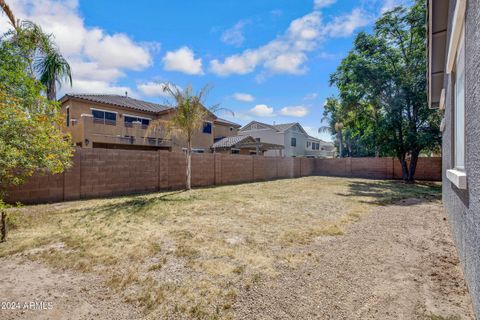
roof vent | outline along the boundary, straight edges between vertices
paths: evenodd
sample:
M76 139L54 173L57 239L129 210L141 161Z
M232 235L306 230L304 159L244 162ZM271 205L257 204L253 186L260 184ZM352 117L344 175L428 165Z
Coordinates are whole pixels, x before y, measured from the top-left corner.
M128 98L128 91L125 91L125 97Z

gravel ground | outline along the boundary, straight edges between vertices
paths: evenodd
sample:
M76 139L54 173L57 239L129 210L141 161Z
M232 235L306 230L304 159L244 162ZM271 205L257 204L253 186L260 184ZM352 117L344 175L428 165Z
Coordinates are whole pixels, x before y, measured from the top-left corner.
M407 200L397 205L380 207L361 217L359 221L351 224L342 236L319 237L311 244L288 248L295 255L304 255L309 258L294 266L278 265L278 276L262 279L254 285L241 287L232 308L236 319L429 319L434 320L473 319L472 309L448 226L440 202L422 202L418 200ZM21 311L15 310L0 310L0 319L140 319L145 315L132 304L126 302L102 284L104 280L92 274L52 268L44 264L30 260L21 254L0 259L0 301L28 302L33 301L53 302L52 310Z
M364 216L359 222L352 224L343 237L322 237L309 246L301 249L311 256L311 260L294 270L286 269L278 277L271 281L266 281L241 293L234 307L236 318L241 319L473 319L473 311L450 232L440 202L423 203L418 200L406 200L397 205L382 207Z

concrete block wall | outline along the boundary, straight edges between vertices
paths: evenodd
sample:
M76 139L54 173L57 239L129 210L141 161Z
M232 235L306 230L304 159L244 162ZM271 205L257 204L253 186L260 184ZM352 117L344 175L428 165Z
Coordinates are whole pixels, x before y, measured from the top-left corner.
M82 149L78 148L72 160L73 166L62 174L54 175L36 175L23 185L9 190L7 201L12 203L17 202L28 204L111 196L170 189L180 189L185 187L186 167L186 156L180 152L107 149ZM192 186L203 186L242 183L317 175L386 179L401 178L401 169L397 160L390 158L324 159L218 154L192 154ZM441 164L440 158L424 158L419 160L417 179L440 180Z
M343 177L370 178L371 179L402 179L402 173L401 164L397 158L384 157L386 158L353 158L331 159L316 159L316 174L319 175ZM415 177L418 180L442 181L442 177L441 173L442 159L439 157L426 157L418 159Z

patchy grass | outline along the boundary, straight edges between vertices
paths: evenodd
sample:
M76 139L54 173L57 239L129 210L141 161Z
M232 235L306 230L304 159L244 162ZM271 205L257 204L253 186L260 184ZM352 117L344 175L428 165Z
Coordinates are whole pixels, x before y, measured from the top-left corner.
M248 288L267 278L276 276L279 266L296 267L312 255L301 250L317 238L324 236L341 236L345 231L345 226L361 219L362 214L374 207L413 197L427 200L439 198L440 185L429 183L406 185L400 182L318 177L305 178L191 190L187 192L167 192L154 194L23 207L9 210L17 228L11 231L9 241L0 245L0 257L21 253L30 258L58 267L99 274L105 279L105 284L122 294L126 301L141 307L154 318L232 318L231 309L239 288Z

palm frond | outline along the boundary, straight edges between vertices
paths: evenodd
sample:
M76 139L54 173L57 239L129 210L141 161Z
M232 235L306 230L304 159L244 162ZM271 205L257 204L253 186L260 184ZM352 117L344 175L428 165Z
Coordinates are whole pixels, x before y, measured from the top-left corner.
M14 29L17 29L17 24L18 24L12 11L9 6L4 0L0 0L0 6L5 14L6 14L12 25Z

